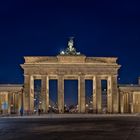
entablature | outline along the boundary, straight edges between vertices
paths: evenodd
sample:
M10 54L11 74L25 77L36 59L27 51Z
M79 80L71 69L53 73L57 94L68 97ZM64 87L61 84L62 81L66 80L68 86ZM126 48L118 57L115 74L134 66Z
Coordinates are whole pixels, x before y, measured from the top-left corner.
M140 91L140 86L138 85L128 84L130 85L119 85L119 90L122 92L129 92Z
M34 57L32 56L28 56L24 57L25 61L24 65L25 64L57 64L62 63L66 64L65 63L69 64L86 63L101 64L117 64L117 59L119 58L113 57L87 57L84 55L75 55L77 56L73 55L75 56L71 55L73 56L69 55L59 55L57 56L38 56Z
M74 67L76 68L69 68L65 69L61 68L53 69L55 68L48 68L44 69L40 68L35 68L33 69L27 68L24 70L24 74L27 75L37 74L40 75L57 75L61 74L66 75L79 75L79 73L81 73L85 75L104 75L104 74L106 75L117 74L117 69L115 68L105 68L107 69L103 68L104 69L97 68L99 69L95 68L91 68L87 69L88 68L82 69L81 69Z
M22 91L23 87L23 85L17 84L0 84L0 92L4 91L9 92L18 92Z

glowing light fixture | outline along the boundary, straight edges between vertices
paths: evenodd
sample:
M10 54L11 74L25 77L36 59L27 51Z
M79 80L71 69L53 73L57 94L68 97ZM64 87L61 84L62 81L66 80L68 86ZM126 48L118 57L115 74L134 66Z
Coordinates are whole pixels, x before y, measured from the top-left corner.
M63 51L61 51L60 54L62 54L62 55L66 53Z

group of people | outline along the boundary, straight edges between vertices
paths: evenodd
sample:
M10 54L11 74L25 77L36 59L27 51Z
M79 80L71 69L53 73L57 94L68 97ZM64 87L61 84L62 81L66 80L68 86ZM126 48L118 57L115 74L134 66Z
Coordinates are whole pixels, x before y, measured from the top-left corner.
M20 112L20 116L23 116L24 112L23 108L21 106ZM42 114L43 113L43 109L38 109L38 115ZM30 114L28 110L26 113L28 116ZM35 111L35 113L36 113L36 112Z

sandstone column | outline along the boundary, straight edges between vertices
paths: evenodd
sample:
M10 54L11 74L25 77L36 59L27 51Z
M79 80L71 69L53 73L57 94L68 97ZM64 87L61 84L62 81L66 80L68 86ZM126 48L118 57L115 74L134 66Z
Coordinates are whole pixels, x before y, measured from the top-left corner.
M124 96L122 92L120 94L120 113L124 113Z
M79 112L84 113L85 113L85 80L83 75L79 77L78 80L78 104Z
M107 80L107 111L108 113L112 113L112 78L110 75Z
M134 113L134 94L135 93L131 92L131 99L130 97L131 101L130 100L131 107L131 113Z
M113 103L113 113L118 113L119 111L119 100L118 97L119 99L118 93L118 89L117 84L118 86L117 81L117 75L113 75L112 78L112 97L113 101L112 99Z
M128 114L129 110L129 96L127 91L126 96L126 111Z
M58 108L60 113L63 113L64 111L64 79L62 75L59 75L58 78Z
M8 114L12 113L11 112L11 93L9 91L8 96Z
M34 110L34 81L33 76L27 75L25 75L24 78L24 111L27 113L35 111Z
M34 111L34 77L32 75L30 78L30 112L33 113Z
M12 96L13 100L13 112L16 112L15 103L15 93L12 94L13 98Z
M46 112L46 76L42 76L41 79L41 87L40 100L40 104L39 102L40 106L40 110L41 109Z
M93 112L96 113L97 113L97 87L96 80L96 76L94 76L93 79Z
M22 106L22 93L20 93L22 92L18 93L18 111L19 113Z
M41 87L41 108L46 112L48 112L49 106L49 81L48 76L42 76Z
M96 96L97 108L97 112L100 113L102 112L102 107L101 104L102 106L102 102L101 99L102 101L101 92L101 79L98 75L96 78Z
M18 94L14 93L14 105L15 111L17 114L18 104L17 105L18 101L17 95Z
M28 75L24 75L24 92L23 99L24 111L27 112L30 108L30 76Z
M5 101L8 106L8 93L8 92L7 92ZM8 107L7 105L6 108L6 113L8 113Z
M47 76L46 79L46 112L48 112L49 108L49 76Z

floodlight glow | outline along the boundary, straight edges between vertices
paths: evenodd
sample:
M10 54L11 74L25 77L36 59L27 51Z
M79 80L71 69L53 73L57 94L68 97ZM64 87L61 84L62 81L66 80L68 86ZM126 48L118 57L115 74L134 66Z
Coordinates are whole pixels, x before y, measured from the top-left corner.
M62 50L60 54L65 54L64 50L63 52Z

